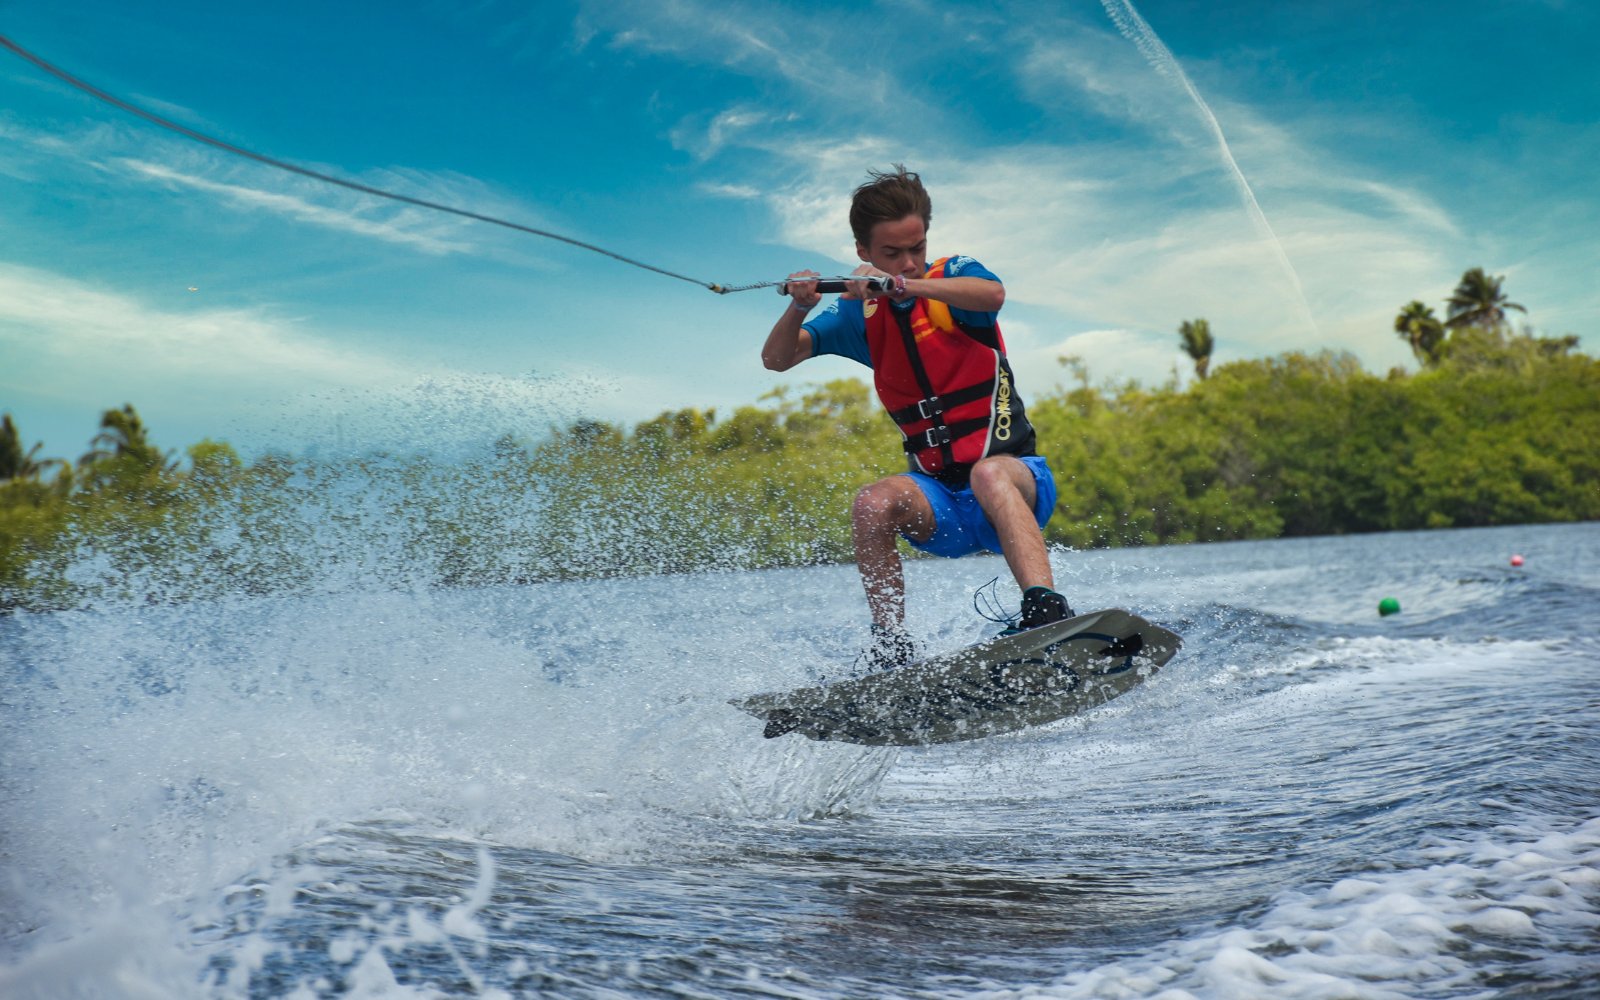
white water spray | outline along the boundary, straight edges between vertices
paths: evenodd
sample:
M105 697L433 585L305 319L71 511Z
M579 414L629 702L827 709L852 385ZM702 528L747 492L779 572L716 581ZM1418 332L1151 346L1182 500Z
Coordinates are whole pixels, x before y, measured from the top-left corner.
M1128 0L1102 0L1102 4L1123 35L1132 41L1159 74L1180 85L1193 101L1214 138L1233 179L1258 235L1270 243L1293 285L1308 323L1320 338L1320 330L1313 316L1296 271L1264 214L1234 157L1215 116L1170 51Z

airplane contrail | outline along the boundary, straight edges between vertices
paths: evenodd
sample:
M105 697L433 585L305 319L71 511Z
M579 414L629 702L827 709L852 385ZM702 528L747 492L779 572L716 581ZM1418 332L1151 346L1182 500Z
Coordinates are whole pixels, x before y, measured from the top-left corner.
M1194 103L1215 140L1258 235L1269 241L1292 283L1308 322L1320 338L1320 330L1314 318L1297 274L1236 161L1215 116L1170 51L1128 0L1102 0L1103 6L1122 34L1130 40L1158 73L1181 86Z

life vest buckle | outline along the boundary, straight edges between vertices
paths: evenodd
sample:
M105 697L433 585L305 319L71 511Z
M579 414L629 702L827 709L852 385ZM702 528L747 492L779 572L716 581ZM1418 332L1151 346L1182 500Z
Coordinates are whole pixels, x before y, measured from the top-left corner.
M920 401L916 405L917 412L922 419L933 419L944 412L944 408L939 396L935 395Z
M952 439L951 430L948 425L941 424L923 431L922 433L926 442L925 448L935 448L950 443Z

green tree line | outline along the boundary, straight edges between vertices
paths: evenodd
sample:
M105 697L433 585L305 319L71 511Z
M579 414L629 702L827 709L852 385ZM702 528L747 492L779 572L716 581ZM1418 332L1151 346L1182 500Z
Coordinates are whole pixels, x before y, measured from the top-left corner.
M271 454L247 464L227 445L203 440L181 462L156 448L133 407L106 411L90 451L75 463L37 459L7 415L0 436L0 606L67 607L103 600L161 600L364 585L468 585L696 570L804 565L850 559L848 505L859 486L905 468L899 433L862 382L846 378L794 395L784 390L724 416L694 408L668 412L632 428L581 420L529 443L507 436L475 460L453 463L378 455L327 460ZM1109 547L1353 532L1600 519L1600 362L1576 351L1576 340L1510 333L1498 279L1487 279L1501 307L1423 339L1421 372L1367 373L1350 354L1288 354L1209 367L1213 336L1205 321L1186 322L1180 335L1201 376L1189 385L1095 384L1079 363L1076 384L1030 400L1029 413L1061 491L1046 539L1074 547Z

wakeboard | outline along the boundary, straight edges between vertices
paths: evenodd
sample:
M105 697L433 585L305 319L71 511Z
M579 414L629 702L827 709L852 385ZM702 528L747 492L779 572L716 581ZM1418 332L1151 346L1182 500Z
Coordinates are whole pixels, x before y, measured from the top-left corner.
M794 732L811 739L870 745L924 745L972 740L1047 723L1103 705L1143 682L1174 656L1183 642L1178 635L1124 610L1108 608L872 674L786 692L731 699L729 704L766 722L764 734L768 739Z

